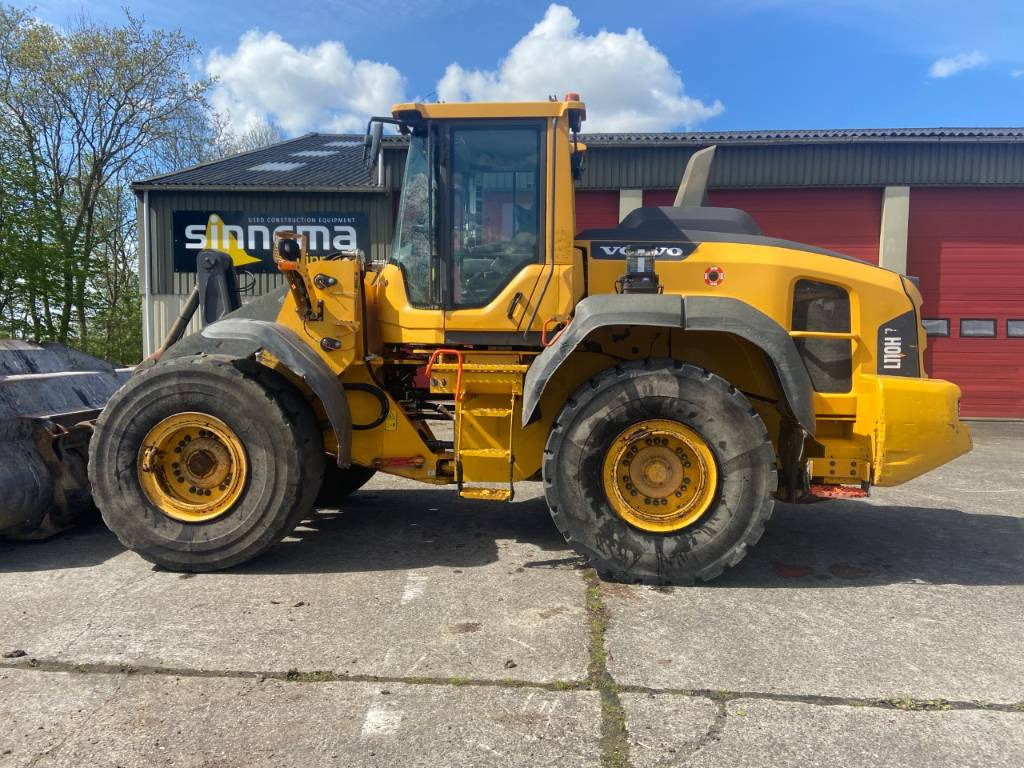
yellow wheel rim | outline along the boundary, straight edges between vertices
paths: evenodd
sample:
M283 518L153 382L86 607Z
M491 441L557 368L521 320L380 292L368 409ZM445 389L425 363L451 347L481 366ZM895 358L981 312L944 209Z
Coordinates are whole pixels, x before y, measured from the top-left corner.
M150 501L166 515L176 520L191 523L210 521L228 512L239 498L245 486L248 470L247 457L241 441L230 427L218 418L198 412L184 412L165 418L149 430L139 451L137 469L141 487Z
M650 419L631 425L616 437L605 456L602 475L607 497L612 507L623 520L642 530L660 533L678 531L692 524L702 516L714 499L717 483L717 469L713 454L704 439L691 428L674 420Z

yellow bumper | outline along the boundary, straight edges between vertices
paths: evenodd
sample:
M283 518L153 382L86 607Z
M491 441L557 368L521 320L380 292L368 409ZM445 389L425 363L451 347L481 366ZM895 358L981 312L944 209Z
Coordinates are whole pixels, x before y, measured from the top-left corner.
M858 412L854 432L869 438L872 451L872 483L881 486L897 485L932 470L971 450L972 442L970 429L959 420L960 388L945 380L866 375L857 376Z

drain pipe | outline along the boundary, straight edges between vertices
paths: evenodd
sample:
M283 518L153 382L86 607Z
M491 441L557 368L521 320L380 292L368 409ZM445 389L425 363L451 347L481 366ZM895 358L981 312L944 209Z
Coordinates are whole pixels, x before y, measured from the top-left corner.
M143 356L145 357L151 354L151 311L150 274L149 201L149 189L143 191L142 250L139 267L140 279L142 283L143 305Z

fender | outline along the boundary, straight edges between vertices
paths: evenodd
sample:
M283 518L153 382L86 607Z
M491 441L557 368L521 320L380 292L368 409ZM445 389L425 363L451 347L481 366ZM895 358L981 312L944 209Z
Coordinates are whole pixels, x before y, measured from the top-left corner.
M537 418L537 407L549 380L571 354L594 330L609 326L650 326L729 333L749 341L765 353L773 367L789 409L802 427L812 436L815 431L812 384L794 343L785 329L768 316L743 301L726 297L686 296L666 294L602 294L585 298L577 306L573 320L556 342L541 353L527 371L524 384L522 422L524 427Z
M351 442L352 424L350 410L341 383L328 366L291 330L275 323L256 319L227 317L204 328L201 333L206 339L246 342L256 348L266 350L292 372L303 379L323 405L338 442L337 466L345 468L351 465Z

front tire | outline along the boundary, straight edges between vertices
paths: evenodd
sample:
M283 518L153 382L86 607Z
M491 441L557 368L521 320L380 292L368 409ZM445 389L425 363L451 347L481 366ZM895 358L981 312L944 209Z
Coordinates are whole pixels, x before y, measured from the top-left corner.
M777 483L774 451L764 424L745 397L722 378L706 370L673 360L631 361L600 373L581 387L567 402L552 428L546 445L543 469L545 492L553 519L569 544L587 559L603 577L619 581L659 584L688 584L697 579L709 581L740 561L761 536L772 511Z
M258 556L286 536L310 512L322 478L324 457L320 430L309 404L285 379L251 360L235 361L215 356L194 356L161 363L135 376L114 395L99 418L90 445L89 475L94 497L106 524L123 544L153 563L175 571L211 571L233 566Z
M341 505L351 494L356 492L374 477L377 471L358 465L354 464L347 468L338 467L331 458L325 465L322 485L316 501L316 507L335 507Z

